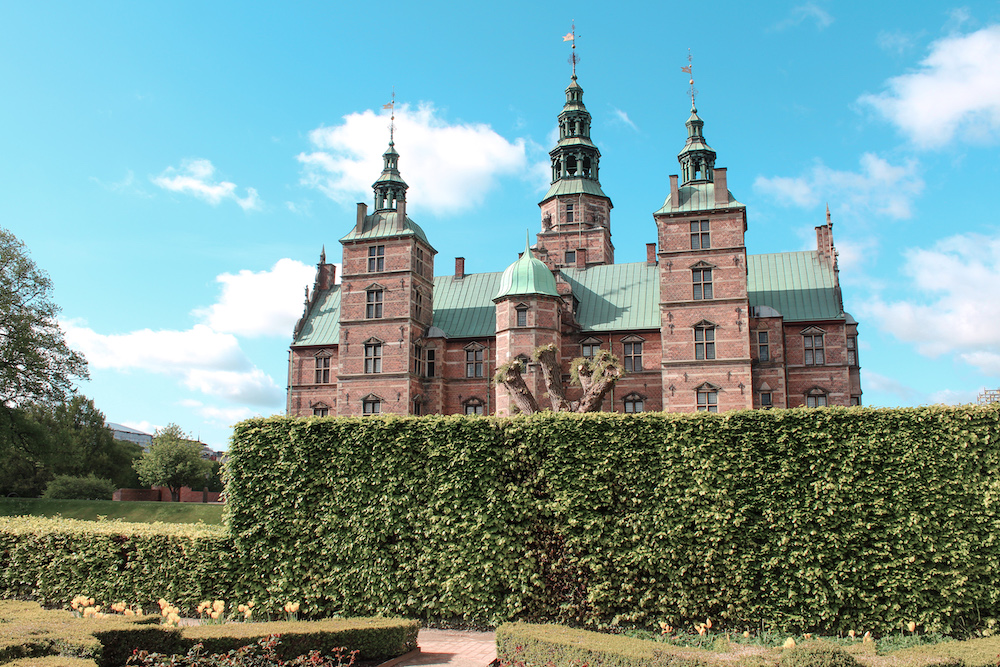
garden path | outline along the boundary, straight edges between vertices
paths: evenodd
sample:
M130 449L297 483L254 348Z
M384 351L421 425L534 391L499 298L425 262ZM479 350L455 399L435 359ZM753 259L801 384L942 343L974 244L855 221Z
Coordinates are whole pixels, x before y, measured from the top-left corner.
M436 666L459 667L485 667L496 659L495 633L421 628L418 634L418 651L411 652L391 663L395 667L407 667L416 666L425 667Z

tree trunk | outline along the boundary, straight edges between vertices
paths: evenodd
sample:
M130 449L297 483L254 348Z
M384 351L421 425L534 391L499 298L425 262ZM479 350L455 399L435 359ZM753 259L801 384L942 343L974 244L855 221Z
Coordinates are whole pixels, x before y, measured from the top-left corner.
M180 487L175 487L171 486L167 488L169 488L171 495L171 502L180 502Z
M498 382L504 386L518 410L524 414L533 414L539 412L538 403L523 379L519 363L510 363L497 378Z
M548 392L553 411L558 412L571 410L571 407L565 396L565 390L562 380L561 367L558 352L553 345L547 345L536 350L534 355L539 363Z
M578 370L581 385L584 389L584 394L575 410L579 413L600 411L603 400L606 394L614 387L621 375L621 370L616 366L608 365L603 368L601 373L595 378L592 370L581 366Z

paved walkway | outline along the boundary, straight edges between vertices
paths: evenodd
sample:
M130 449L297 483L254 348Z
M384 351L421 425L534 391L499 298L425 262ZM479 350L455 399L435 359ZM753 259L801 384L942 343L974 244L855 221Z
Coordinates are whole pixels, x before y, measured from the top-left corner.
M495 633L489 632L446 630L422 628L418 634L418 644L419 650L402 657L398 662L394 662L396 667L445 665L452 667L487 667L496 657Z

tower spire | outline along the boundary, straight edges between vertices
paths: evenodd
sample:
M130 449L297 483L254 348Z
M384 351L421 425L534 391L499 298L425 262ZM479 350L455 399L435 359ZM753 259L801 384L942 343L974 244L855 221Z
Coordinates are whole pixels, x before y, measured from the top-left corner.
M685 145L678 155L678 160L681 166L682 185L697 181L703 181L712 182L714 177L713 173L716 156L715 152L707 143L703 135L704 121L698 116L695 100L698 92L694 85L692 56L689 48L688 65L680 68L689 75L689 95L691 99L691 112L686 124L688 135Z
M405 212L405 197L408 186L402 178L398 170L398 162L399 156L394 147L394 112L395 96L393 87L392 99L390 103L383 105L383 109L390 109L390 139L387 150L383 155L384 164L382 173L373 185L375 196L375 211L394 210Z
M579 57L576 52L576 46L575 42L576 38L575 27L575 19L571 24L571 31L567 35L563 36L563 41L569 41L572 43L571 50L571 54L569 61L572 66L572 78L574 81L577 77L576 72L576 66L579 61Z

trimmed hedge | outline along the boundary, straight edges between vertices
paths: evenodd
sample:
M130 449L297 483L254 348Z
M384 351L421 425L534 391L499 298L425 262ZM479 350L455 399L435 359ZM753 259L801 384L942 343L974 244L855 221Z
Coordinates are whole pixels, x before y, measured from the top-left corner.
M337 647L347 647L348 651L357 650L359 659L374 661L399 656L415 648L418 628L416 621L397 619L333 619L311 622L235 623L177 628L145 623L146 617L127 618L118 616L82 619L61 610L44 610L36 603L0 601L0 664L19 659L34 659L60 654L91 661L102 667L121 667L136 649L165 654L184 654L197 643L202 643L207 653L225 653L273 634L281 634L280 656L287 661L315 650L331 655Z
M512 619L651 625L660 619L678 626L711 617L731 627L779 627L797 631L898 630L911 620L927 631L956 632L1000 615L1000 411L994 408L938 406L912 409L841 408L751 411L716 414L543 414L508 419L451 417L304 418L251 419L236 425L227 468L228 519L242 571L238 598L258 600L270 609L286 600L301 600L307 614L381 614L493 624Z
M225 598L234 589L238 569L233 556L232 541L224 528L215 526L170 524L134 524L115 521L94 522L36 517L0 517L0 598L32 598L48 604L67 604L75 596L85 594L105 604L117 601L138 602L148 607L162 596L191 616L201 600Z
M702 649L678 647L658 642L569 628L565 626L547 624L509 623L499 626L496 631L497 655L502 667L665 667L704 667L711 662L715 662L713 653Z

